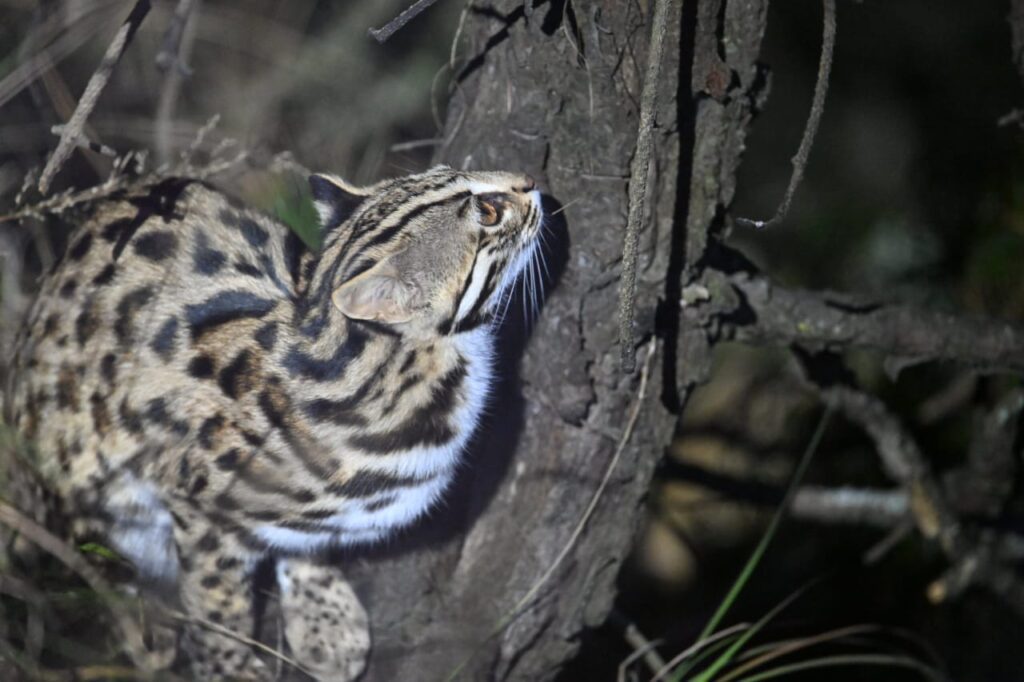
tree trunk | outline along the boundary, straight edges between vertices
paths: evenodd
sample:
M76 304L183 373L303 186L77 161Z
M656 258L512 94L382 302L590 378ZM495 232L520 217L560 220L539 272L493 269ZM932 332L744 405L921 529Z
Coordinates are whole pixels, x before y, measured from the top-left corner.
M459 679L551 680L577 650L582 629L603 623L615 598L614 580L632 542L654 468L673 433L677 414L690 387L709 371L709 336L699 324L691 330L679 304L685 283L695 281L710 231L717 229L731 196L746 127L764 84L754 65L766 19L764 2L687 2L671 11L658 103L647 214L640 240L636 334L639 346L658 336L641 413L593 516L563 562L528 605L505 628L495 631L570 541L624 435L637 398L641 371L625 376L619 369L617 301L630 165L634 152L653 3L610 0L542 3L499 0L468 14L463 35L469 58L452 97L441 160L461 168L522 170L533 174L550 197L546 255L550 269L542 311L533 322L523 322L522 300L514 299L503 329L499 365L503 379L460 478L440 510L389 546L349 562L348 569L372 615L375 642L368 680L444 680L462 666Z

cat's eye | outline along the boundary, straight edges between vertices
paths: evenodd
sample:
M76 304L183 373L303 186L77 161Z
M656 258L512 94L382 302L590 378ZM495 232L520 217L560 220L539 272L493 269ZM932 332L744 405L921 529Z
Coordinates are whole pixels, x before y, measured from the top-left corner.
M480 221L482 225L489 227L496 225L500 221L501 213L499 206L494 202L486 200L479 200L480 217Z

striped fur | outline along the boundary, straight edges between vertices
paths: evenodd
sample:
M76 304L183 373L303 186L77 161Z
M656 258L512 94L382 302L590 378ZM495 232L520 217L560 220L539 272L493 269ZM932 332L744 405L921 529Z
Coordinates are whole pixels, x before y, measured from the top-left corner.
M534 248L542 220L539 196L528 177L503 173L463 173L441 167L359 189L327 175L310 178L324 228L322 251L310 254L283 225L243 208L201 183L175 179L131 191L99 206L70 239L68 252L45 280L16 343L3 416L37 445L42 473L82 527L100 531L145 574L179 583L183 603L196 615L245 626L245 609L222 606L245 587L246 571L264 554L304 556L330 545L375 541L418 517L442 495L485 403L491 382L492 318ZM200 633L193 636L193 657L204 674L244 675L261 669L250 651L217 673L214 653L237 648L222 637ZM345 670L354 670L352 647L343 654Z

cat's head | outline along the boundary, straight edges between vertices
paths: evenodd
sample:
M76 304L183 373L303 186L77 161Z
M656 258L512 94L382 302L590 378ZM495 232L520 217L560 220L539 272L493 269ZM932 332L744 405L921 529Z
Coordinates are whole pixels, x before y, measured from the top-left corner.
M324 244L317 275L310 285L324 295L329 291L331 303L349 319L370 321L394 327L398 331L450 334L466 331L489 321L534 253L543 218L540 195L529 175L501 172L460 172L441 165L422 173L389 180L366 187L356 187L334 176L311 175L310 186L323 229Z

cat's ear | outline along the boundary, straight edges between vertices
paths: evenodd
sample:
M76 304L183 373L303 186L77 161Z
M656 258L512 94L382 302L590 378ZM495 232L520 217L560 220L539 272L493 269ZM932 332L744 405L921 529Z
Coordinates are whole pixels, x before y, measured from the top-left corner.
M386 260L376 266L339 286L332 294L332 303L349 319L374 321L392 324L407 322L412 317L419 294L418 288L401 280L398 271Z
M319 216L322 230L330 230L345 222L371 194L371 190L352 185L335 176L323 174L313 174L308 179L315 207Z

